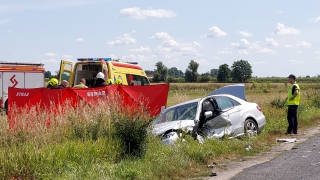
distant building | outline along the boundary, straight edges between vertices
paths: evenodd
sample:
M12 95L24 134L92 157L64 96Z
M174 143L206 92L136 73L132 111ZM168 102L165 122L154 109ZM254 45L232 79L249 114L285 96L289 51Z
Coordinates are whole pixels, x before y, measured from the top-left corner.
M148 80L149 79L151 79L155 76L152 74L151 74L147 75Z

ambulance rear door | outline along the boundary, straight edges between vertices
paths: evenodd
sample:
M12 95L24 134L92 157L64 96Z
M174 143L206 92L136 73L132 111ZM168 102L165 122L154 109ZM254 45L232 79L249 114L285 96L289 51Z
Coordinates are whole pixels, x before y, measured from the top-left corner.
M64 60L61 60L60 66L59 77L59 81L60 83L64 80L68 81L70 87L72 87L74 82L73 64L72 62Z

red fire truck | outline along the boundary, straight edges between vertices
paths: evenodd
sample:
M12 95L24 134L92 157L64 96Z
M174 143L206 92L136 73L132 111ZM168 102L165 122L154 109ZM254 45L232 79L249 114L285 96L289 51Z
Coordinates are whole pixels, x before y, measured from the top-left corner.
M25 88L35 88L44 87L44 79L45 73L44 64L30 63L0 62L0 107L3 108L8 109L8 100L7 102L8 94L8 87Z

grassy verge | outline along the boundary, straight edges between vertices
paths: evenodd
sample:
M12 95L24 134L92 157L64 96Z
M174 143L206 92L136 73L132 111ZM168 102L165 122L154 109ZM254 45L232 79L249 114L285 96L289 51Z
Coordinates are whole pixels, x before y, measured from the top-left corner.
M7 123L4 116L0 121L0 179L183 179L208 175L210 170L205 165L214 162L220 163L227 159L233 159L267 150L276 143L275 138L283 136L287 126L286 115L286 108L283 104L289 85L284 83L274 84L264 83L246 84L247 100L259 103L267 118L267 125L258 137L249 139L245 138L228 140L223 139L217 140L208 140L201 144L186 135L186 142L179 142L172 146L163 146L157 137L147 136L143 139L137 139L143 144L135 144L142 150L138 153L133 153L130 144L135 143L131 138L143 136L146 132L142 130L150 120L143 110L137 109L135 114L131 110L126 111L121 105L106 103L92 108L85 106L81 109L75 110L64 107L53 115L46 112L37 113L31 110L25 112L19 119L20 124L19 129L12 131L7 130ZM299 130L318 124L320 116L320 98L318 94L320 84L300 84L302 91L302 98L299 110ZM225 84L206 84L172 84L169 94L168 106L191 99L204 96L213 90ZM50 129L44 128L49 116L51 120ZM249 151L245 150L246 144L254 147ZM25 126L31 122L34 126ZM119 124L116 122L125 122Z

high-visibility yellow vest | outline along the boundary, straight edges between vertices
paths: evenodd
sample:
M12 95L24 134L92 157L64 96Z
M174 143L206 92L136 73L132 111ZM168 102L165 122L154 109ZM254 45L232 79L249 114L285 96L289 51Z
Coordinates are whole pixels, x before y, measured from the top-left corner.
M75 85L74 88L88 88L86 85L82 84L77 84L79 85Z
M298 84L292 84L292 85L288 91L287 105L299 105L300 101L300 89ZM296 97L292 100L289 99L291 99L293 95L293 91L292 90L293 86L296 86L298 90L298 93Z

